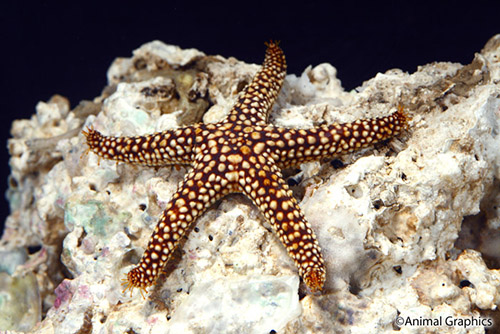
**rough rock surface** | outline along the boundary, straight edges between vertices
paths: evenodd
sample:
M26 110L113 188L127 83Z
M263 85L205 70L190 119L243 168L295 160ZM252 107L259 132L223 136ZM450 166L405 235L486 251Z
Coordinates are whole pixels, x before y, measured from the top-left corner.
M108 71L109 84L100 96L70 109L68 100L59 96L38 104L33 118L14 122L9 143L11 169L9 197L12 208L0 246L0 329L46 333L270 333L386 333L396 330L401 333L484 333L484 326L466 327L459 319L491 319L499 329L500 276L500 35L493 37L469 65L442 62L423 65L413 75L395 69L376 76L351 93L343 91L334 68L329 63L307 68L301 76L289 75L271 115L271 122L282 126L301 127L380 116L402 104L413 119L405 135L381 145L340 157L332 162L303 164L300 171L288 171L294 192L317 235L327 263L327 282L322 295L308 294L289 256L256 208L242 195L230 195L200 217L156 286L151 288L145 300L136 289L132 296L122 293L121 278L139 259L156 222L186 171L184 167L147 168L102 160L87 151L81 129L90 124L107 135L124 136L145 134L199 121L216 122L227 114L241 89L248 83L259 66L154 42L141 46L131 58L118 58ZM397 317L405 319L458 319L454 325L428 326L398 324Z

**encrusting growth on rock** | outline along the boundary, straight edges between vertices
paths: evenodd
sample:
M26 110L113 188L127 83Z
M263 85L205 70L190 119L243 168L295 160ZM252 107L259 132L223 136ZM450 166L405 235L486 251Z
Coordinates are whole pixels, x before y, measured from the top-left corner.
M127 274L126 289L140 288L141 292L153 284L190 225L217 200L231 193L242 193L249 197L270 223L298 269L301 277L312 291L322 290L325 280L325 267L320 248L315 235L282 176L281 169L359 149L398 135L407 126L408 118L401 108L388 116L340 124L336 123L308 129L292 129L277 127L266 123L269 113L283 83L286 73L286 63L284 55L277 43L270 41L267 46L264 63L251 82L243 91L227 117L216 124L197 124L144 136L128 137L107 137L90 126L84 133L89 149L103 158L149 166L161 166L171 164L190 164L192 168L176 191L160 219L139 264Z

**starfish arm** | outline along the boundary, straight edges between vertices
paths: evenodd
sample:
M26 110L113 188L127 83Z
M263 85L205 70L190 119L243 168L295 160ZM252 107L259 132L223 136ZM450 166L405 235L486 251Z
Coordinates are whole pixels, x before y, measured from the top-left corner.
M189 164L193 161L196 126L189 126L181 128L162 132L144 136L126 137L111 137L102 135L99 131L95 130L91 127L87 128L83 133L86 138L86 142L90 150L103 158L108 159L150 166L158 166L172 164Z
M342 153L351 152L388 139L398 135L407 127L408 117L401 109L389 115L377 118L356 120L350 123L335 124L309 129L300 129L270 128L266 135L266 143L270 150L272 158L276 161L279 167L286 168L298 165L302 163L325 158L330 158Z
M286 63L284 54L277 42L272 42L266 43L267 47L265 58L262 68L256 74L249 85L243 90L239 97L237 102L231 110L227 121L233 122L242 121L245 125L256 124L264 124L267 120L268 115L281 89L286 73Z
M195 167L192 171L187 174L184 180L180 185L162 215L150 239L147 247L138 265L127 274L126 284L127 286L125 290L136 288L143 290L154 284L161 272L164 266L193 222L208 208L216 201L228 193L229 189L223 188L220 181L220 178L216 178L214 174L205 173Z
M258 157L258 162L255 166L256 172L252 174L252 167L249 171L243 182L240 182L243 193L249 197L272 225L280 240L287 250L288 254L294 261L300 275L309 288L313 291L321 290L325 280L325 267L320 248L314 232L304 216L300 208L283 178L279 169L266 153Z

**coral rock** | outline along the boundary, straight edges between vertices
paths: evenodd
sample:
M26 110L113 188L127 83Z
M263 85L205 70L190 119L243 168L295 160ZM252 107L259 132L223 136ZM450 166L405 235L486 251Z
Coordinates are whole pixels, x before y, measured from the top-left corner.
M0 316L1 328L35 333L72 332L168 332L213 333L226 332L333 333L387 333L399 328L403 334L424 330L419 324L397 323L398 319L493 319L500 323L498 308L500 304L500 168L500 35L493 37L469 65L441 62L422 66L413 74L392 70L374 77L352 92L343 91L334 69L329 63L307 68L301 76L289 75L271 115L271 122L281 126L302 127L374 117L402 105L412 118L408 131L396 140L340 157L336 164L316 163L301 165L302 172L288 171L296 198L317 235L326 260L327 280L322 294L307 294L291 259L256 208L244 196L230 195L204 213L144 300L137 291L131 296L122 292L120 279L139 259L160 214L186 172L186 168L147 168L100 160L87 150L81 128L92 123L110 135L141 135L200 121L216 122L226 115L244 85L259 67L218 56L208 56L196 50L184 50L155 41L136 50L132 58L118 58L108 71L109 84L101 95L70 110L68 101L59 96L38 104L34 117L14 122L9 143L11 172L8 196L12 208L0 246L0 252L13 261L0 267L2 296L23 296L17 311L8 315L19 321L7 321L4 311ZM441 325L444 332L462 333L465 327L457 323ZM18 249L41 245L41 249L28 256L17 256ZM484 333L484 324L467 328L472 333Z

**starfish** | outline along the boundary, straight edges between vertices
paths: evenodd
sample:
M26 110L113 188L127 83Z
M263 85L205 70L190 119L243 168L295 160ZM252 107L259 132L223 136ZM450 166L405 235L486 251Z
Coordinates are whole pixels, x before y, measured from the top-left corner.
M281 173L281 169L324 158L332 158L341 153L350 152L387 139L399 134L407 127L408 118L401 108L386 117L357 120L351 123L325 125L308 129L292 129L273 126L266 121L286 76L286 63L284 53L275 41L266 43L267 49L263 65L251 82L240 94L237 101L226 118L215 124L200 123L144 136L126 137L108 137L90 127L83 131L89 149L102 158L148 166L162 166L172 164L187 164L192 166L165 209L150 239L147 247L138 265L127 274L125 291L136 287L146 292L146 288L154 284L168 260L191 224L215 202L230 193L241 193L247 196L270 223L298 269L299 274L312 292L322 290L325 280L325 266L320 247L315 235Z

